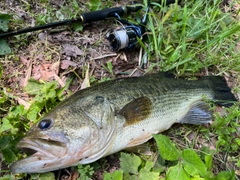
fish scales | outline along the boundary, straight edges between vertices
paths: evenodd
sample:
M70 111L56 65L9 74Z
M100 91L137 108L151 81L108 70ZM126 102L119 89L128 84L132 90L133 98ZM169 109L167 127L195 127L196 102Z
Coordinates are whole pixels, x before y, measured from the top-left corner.
M142 87L142 84L138 85L131 82L121 83L116 83L110 86L111 89L104 91L105 87L106 89L105 85L103 91L104 93L104 95L108 96L108 98L113 104L117 104L121 109L125 104L125 103L142 96L153 97L158 97L162 95L163 95L164 92L167 92L165 87L161 86L157 86L157 84L160 82L156 81L154 86L146 84L145 87L148 87L146 88ZM99 88L98 88L97 93L103 89ZM147 89L146 93L145 91L144 93L142 89ZM127 92L128 89L131 89L131 92ZM170 93L171 91L170 87L169 89L170 86L168 88L169 90ZM170 96L171 96L171 94L167 94ZM181 93L179 90L178 93ZM162 90L163 88L163 92Z
M205 101L208 100L213 101L220 105L231 106L236 100L230 89L221 77L208 77L200 79L196 81L190 81L182 79L177 79L169 77L165 74L154 74L149 76L120 79L105 82L77 92L62 102L54 108L32 127L23 139L19 143L18 147L24 149L29 149L34 153L28 157L11 164L11 171L14 173L31 173L52 171L79 164L88 164L110 154L142 144L152 138L152 134L156 134L168 129L175 123L205 124L210 122L212 113Z

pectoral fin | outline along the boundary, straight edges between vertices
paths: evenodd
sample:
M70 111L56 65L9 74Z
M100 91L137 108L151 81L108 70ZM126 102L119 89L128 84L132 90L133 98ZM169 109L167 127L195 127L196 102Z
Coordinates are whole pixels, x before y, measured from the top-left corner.
M130 102L126 105L119 111L119 115L123 116L126 120L126 122L125 126L126 126L137 123L147 118L151 114L152 110L152 103L150 99L146 97L140 97Z
M147 155L152 155L152 152L150 148L147 143L142 144L137 146L126 148L125 150L130 152L137 153L141 153Z
M185 116L180 122L180 123L189 124L206 124L211 122L212 120L212 113L209 109L209 107L205 102L201 101L192 105L191 109L188 112Z

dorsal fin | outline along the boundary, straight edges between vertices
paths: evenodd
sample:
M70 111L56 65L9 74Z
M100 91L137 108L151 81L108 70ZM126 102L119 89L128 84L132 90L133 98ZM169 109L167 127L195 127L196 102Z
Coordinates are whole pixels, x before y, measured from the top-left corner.
M152 103L150 99L146 97L140 97L130 102L122 108L119 112L119 114L123 116L125 118L126 122L125 126L137 123L145 119L151 114L152 110Z
M165 78L176 79L176 77L172 72L168 71L164 72L160 72L151 74L146 74L145 77L149 76L154 77L159 77L157 78L161 77Z

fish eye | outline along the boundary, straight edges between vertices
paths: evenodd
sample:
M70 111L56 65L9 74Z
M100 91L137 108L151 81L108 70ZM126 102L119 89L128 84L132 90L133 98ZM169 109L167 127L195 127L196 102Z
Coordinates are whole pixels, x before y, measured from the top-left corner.
M50 128L51 126L52 128L53 120L51 119L44 119L40 121L38 125L38 126L41 130L45 130Z
M100 103L103 103L104 101L104 97L102 96L96 96L96 101Z

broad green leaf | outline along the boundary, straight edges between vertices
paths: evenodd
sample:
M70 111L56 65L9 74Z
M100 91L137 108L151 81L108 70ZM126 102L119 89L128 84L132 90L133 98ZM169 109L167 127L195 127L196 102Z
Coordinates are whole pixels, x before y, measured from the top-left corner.
M12 138L9 136L1 136L0 139L0 149L4 149L7 145L9 141L11 141Z
M152 170L154 172L159 172L160 173L165 171L165 160L159 155L156 162L155 162L154 166Z
M12 175L7 174L5 175L2 176L4 177L0 177L0 180L10 180L15 179L14 175L10 174Z
M43 105L41 106L40 107L40 103L33 103L30 107L27 115L27 119L33 122L36 122L38 115L38 114L42 109L44 105L45 104L41 103Z
M140 157L137 156L133 154L121 153L120 160L120 164L121 168L124 172L134 174L138 174L138 169L141 164L141 160Z
M182 156L183 162L183 166L187 173L193 176L198 174L202 176L203 177L205 177L207 173L207 169L204 163L203 162L194 150L190 149L185 149L184 151L183 149Z
M11 163L17 159L16 155L15 154L12 150L13 149L7 148L5 149L1 149L1 154L3 155L4 159L4 160L7 164Z
M5 14L0 14L0 30L4 31L4 32L8 31L8 24L11 18L11 15Z
M11 52L11 50L9 46L5 40L4 39L0 39L0 55L10 54Z
M55 180L56 179L54 173L50 172L45 173L39 174L40 173L32 174L29 176L32 177L28 179L35 180Z
M50 89L48 93L46 95L46 99L51 99L56 97L57 96L56 93L55 89Z
M105 173L103 175L104 179L105 180L122 180L123 178L123 170L116 170L112 173L103 172Z
M36 173L32 173L34 174L30 174L30 179L32 180L39 179L40 174Z
M15 138L14 136L3 136L1 137L0 138L0 152L2 155L2 160L5 161L6 164L10 164L11 163L17 159L16 152L17 154L18 150L16 147L16 143L20 140L18 139L22 137L20 135L19 138Z
M239 147L240 145L240 138L235 138L235 142L236 142Z
M179 162L177 165L169 168L166 175L166 180L190 180L190 179L189 175L185 172L181 164Z
M146 162L143 168L140 170L139 175L139 179L146 180L146 179L151 180L157 180L159 176L160 172L150 172L154 165L155 164L151 161L146 161Z
M8 98L7 97L3 92L0 92L0 95L2 95L0 96L0 104L2 104L6 102ZM0 75L0 78L1 78L1 75ZM1 65L0 65L1 66ZM0 68L1 68L1 67Z
M40 92L43 85L38 81L35 81L37 80L31 78L28 82L27 86L24 87L24 91L28 94L31 95L35 95L40 93L38 92Z
M101 1L99 0L90 0L89 6L90 4L90 9L91 11L95 11L99 9L101 5Z
M9 131L14 129L13 125L11 124L7 118L3 118L1 123L0 130L0 134L6 131Z
M74 31L82 32L83 28L83 27L82 23L79 23L77 22L73 24L73 27Z
M184 167L185 171L190 175L192 176L196 176L200 174L198 170L193 166L190 164L185 164Z
M123 180L138 180L139 179L138 175L134 175L132 174L130 175L129 173L125 173L125 171L123 175Z
M217 180L235 180L235 174L233 170L231 171L223 171L218 173L216 177Z
M153 168L154 164L152 161L146 161L145 166L139 171L142 172L151 172L149 171Z
M138 180L158 180L159 176L159 173L155 172L141 172L140 171Z
M46 100L51 99L55 99L53 98L57 97L56 91L58 86L56 81L54 81L48 82L43 84L33 79L30 79L27 85L24 89L26 93L33 95L38 95L35 97L35 101L44 101L44 97Z
M10 108L9 117L11 117L16 118L14 117L19 116L23 115L24 111L24 106L22 105L17 105L19 106L12 107Z
M18 126L14 126L16 125L20 124L19 123L20 118L24 113L25 112L24 107L23 105L17 105L19 106L15 106L11 107L7 115L7 116L4 117L1 122L2 123L0 127L0 135L3 132L8 132L6 133L12 132L10 133L15 134L18 129Z
M39 180L55 180L55 176L54 173L50 172L46 172L48 173L44 173L40 174Z
M160 154L161 155L163 159L167 160L172 161L178 160L180 156L180 152L179 151L176 147L167 136L165 136L160 134L158 135L153 135L154 138L157 144Z
M206 179L202 178L198 175L190 178L192 179L190 180L204 180Z
M41 90L42 93L47 93L45 94L53 93L53 90L54 92L57 87L57 82L56 81L53 81L45 83ZM51 95L48 96L51 97Z
M205 154L205 163L208 170L211 170L212 166L212 155L207 154L206 156Z

